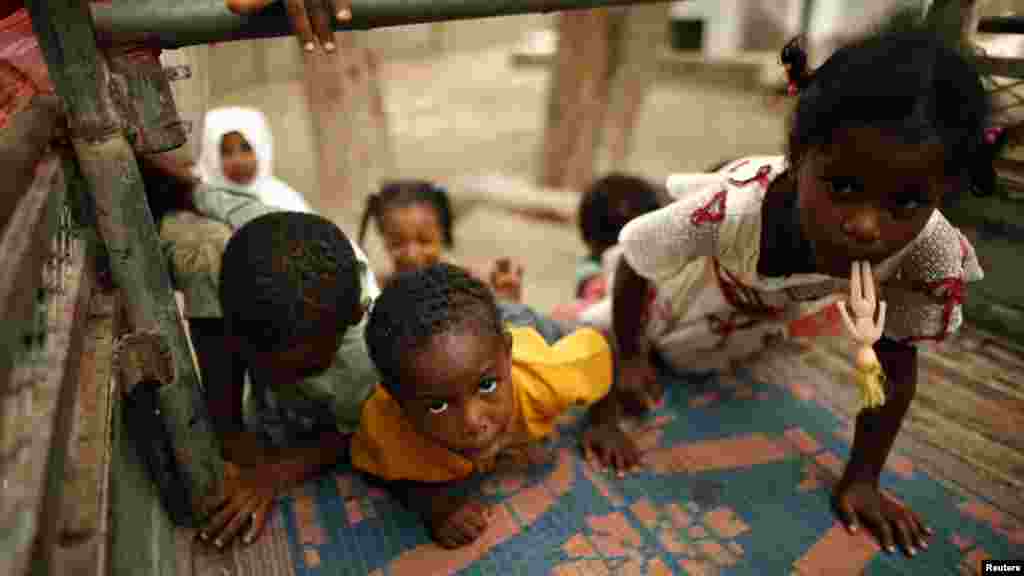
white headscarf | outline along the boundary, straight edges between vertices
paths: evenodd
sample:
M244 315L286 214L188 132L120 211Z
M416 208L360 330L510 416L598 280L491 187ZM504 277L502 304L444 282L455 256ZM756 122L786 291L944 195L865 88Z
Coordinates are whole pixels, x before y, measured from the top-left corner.
M272 136L264 114L257 109L238 107L224 107L209 110L205 115L202 148L197 169L198 175L202 182L211 187L227 189L253 196L265 204L283 210L310 213L314 212L301 194L272 175L273 157L273 147ZM257 159L257 170L253 179L245 186L226 178L222 170L221 142L224 136L232 132L239 132L250 145Z

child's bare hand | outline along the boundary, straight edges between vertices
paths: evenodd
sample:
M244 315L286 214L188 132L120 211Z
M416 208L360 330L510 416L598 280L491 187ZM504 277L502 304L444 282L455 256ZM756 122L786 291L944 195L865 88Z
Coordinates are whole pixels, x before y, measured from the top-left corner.
M882 547L889 552L894 552L897 543L907 556L914 556L918 549L927 549L927 540L934 532L925 526L920 516L905 506L880 491L874 483L866 481L839 482L834 493L834 507L837 514L851 532L856 531L861 523L865 524L879 540Z
M429 522L431 535L438 544L446 548L456 548L470 544L476 540L488 527L490 512L488 508L479 502L461 497L451 497L445 496L435 498L432 508Z
M335 50L333 25L334 20L345 22L352 19L350 0L284 0L291 24L305 51L314 52L318 43L327 53ZM226 0L227 7L233 12L240 14L251 14L262 10L274 0Z
M636 468L640 461L640 453L636 443L615 423L606 423L589 427L584 431L582 439L582 446L584 458L587 462L593 463L595 459L602 467L615 469L620 475Z
M533 443L508 449L503 455L502 465L506 466L511 469L519 471L527 471L545 466L551 463L554 459L554 452L545 445L538 443Z
M522 287L523 269L522 265L515 263L509 258L501 258L496 260L488 276L493 292L501 299L513 302L521 302L522 296Z
M663 392L655 371L648 354L642 353L630 358L622 359L619 371L619 380L617 384L617 393L619 401L626 412L633 415L643 414L655 408L661 399Z
M231 543L240 534L245 544L251 544L259 535L264 527L275 502L277 480L271 468L262 466L244 468L227 461L224 464L224 499L218 511L200 532L201 541L208 542L221 549Z

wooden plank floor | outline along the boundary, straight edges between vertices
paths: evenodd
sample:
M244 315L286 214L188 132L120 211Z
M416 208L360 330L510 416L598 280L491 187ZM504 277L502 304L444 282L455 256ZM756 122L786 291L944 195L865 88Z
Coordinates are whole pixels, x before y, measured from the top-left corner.
M1024 518L1024 453L1024 392L1020 385L1024 371L1024 353L1011 343L966 325L956 337L920 353L918 393L896 443L896 450L911 458L940 482L963 493L984 496L994 501L999 508L1019 519ZM752 364L752 370L767 382L787 385L794 382L811 386L824 404L847 423L852 439L852 419L857 403L857 392L852 382L853 367L847 341L826 339L805 348L786 346L769 352Z
M1024 429L1024 393L1018 383L1024 370L1024 353L1007 342L966 325L957 337L922 354L918 394L894 452L913 459L914 464L944 485L968 497L984 497L1018 520L1024 519L1024 442L1017 431ZM845 340L820 340L812 345L783 344L767 351L747 365L757 379L782 386L803 385L843 421L852 437L852 418L858 396L850 378L853 369ZM179 574L186 576L290 576L296 574L281 515L276 515L259 542L247 548L236 547L219 555L197 545L192 532L181 530L178 539Z

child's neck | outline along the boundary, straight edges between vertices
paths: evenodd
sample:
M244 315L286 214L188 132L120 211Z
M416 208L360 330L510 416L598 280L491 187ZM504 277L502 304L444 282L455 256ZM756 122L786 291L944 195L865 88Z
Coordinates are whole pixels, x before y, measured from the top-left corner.
M766 193L761 209L762 222L759 254L757 266L758 275L769 277L781 277L803 273L813 273L816 269L812 250L808 242L803 237L797 205L797 193L794 179L788 170L773 180Z

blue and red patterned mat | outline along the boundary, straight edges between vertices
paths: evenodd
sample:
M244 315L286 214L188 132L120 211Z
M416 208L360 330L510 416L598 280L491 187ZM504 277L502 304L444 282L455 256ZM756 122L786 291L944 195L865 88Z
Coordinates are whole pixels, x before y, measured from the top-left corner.
M883 486L922 515L935 532L929 549L912 558L885 554L864 531L854 536L835 523L829 507L829 486L844 463L849 449L849 428L813 399L776 384L755 381L748 373L735 378L671 379L665 402L640 433L646 452L644 470L621 479L591 468L578 457L576 425L569 417L552 445L556 453L553 463L530 472L509 472L482 480L479 495L495 507L490 527L478 543L460 550L445 550L433 545L419 521L386 494L343 467L283 499L281 510L297 575L437 576L447 574L492 575L855 574L976 574L982 558L1024 560L1024 526L983 500L962 496L927 476L905 457L894 453L883 476Z

